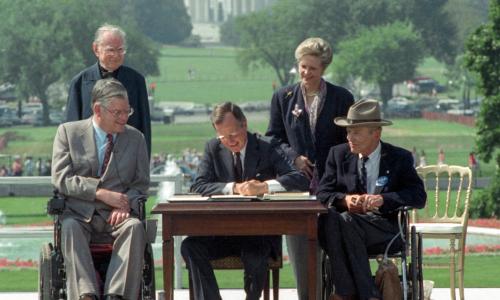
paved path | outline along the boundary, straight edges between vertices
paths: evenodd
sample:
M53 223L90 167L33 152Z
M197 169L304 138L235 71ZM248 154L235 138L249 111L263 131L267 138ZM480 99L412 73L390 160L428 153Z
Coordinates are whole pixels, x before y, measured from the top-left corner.
M487 300L500 299L500 288L467 288L465 291L465 298L468 300ZM0 293L0 299L5 300L34 300L38 299L36 293ZM239 300L244 299L244 290L237 290L225 289L221 291L222 298L225 300ZM433 300L449 300L450 298L449 289L439 288L433 290L431 298ZM297 294L295 289L280 289L280 299L289 300L297 300ZM174 295L176 300L189 300L188 291L184 289L185 290L176 290Z

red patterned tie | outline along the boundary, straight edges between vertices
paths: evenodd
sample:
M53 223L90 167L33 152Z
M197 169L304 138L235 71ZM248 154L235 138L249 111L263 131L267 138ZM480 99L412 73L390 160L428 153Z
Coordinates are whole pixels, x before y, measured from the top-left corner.
M113 138L112 134L107 134L107 142L103 163L101 169L100 175L103 176L109 162L110 158L113 148L114 144L113 143Z

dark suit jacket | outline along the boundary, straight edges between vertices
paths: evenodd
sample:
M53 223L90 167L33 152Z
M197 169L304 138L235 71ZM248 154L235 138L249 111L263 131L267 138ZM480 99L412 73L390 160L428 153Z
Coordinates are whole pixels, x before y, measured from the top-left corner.
M128 118L128 124L134 127L143 133L147 143L147 147L150 157L151 151L151 125L149 105L146 85L144 77L139 73L133 69L122 65L117 71L117 80L121 82L127 90L130 105L134 110L134 114ZM67 121L73 121L85 119L92 115L92 106L91 93L96 81L102 79L99 69L98 62L81 72L72 79L70 85L66 110L66 117Z
M381 145L381 153L379 173L379 177L386 176L388 180L384 186L379 187L378 194L382 195L385 203L379 208L381 215L386 215L391 219L395 217L395 209L402 206L411 206L415 208L420 208L424 207L426 200L426 195L422 181L413 166L413 161L411 153L404 149L382 142ZM317 195L317 199L324 203L330 203L340 209L337 205L339 200L343 199L346 194L355 194L360 193L357 182L358 178L357 166L358 156L350 151L348 143L336 146L331 149L327 160L325 174L321 180Z
M329 150L332 146L346 142L346 129L333 124L333 118L341 116L346 116L349 108L354 102L352 94L344 88L326 82L327 88L327 92L323 108L318 118L315 133L313 137L310 129L308 113L305 110L305 104L300 87L300 83L285 87L274 93L271 104L271 113L270 120L266 135L275 137L278 141L289 159L293 162L297 156L303 155L309 158L312 162L317 164L318 175L320 179L324 171L324 166ZM302 110L302 114L298 117L294 116L292 112L295 108L295 104Z
M293 167L276 144L272 142L270 138L265 137L255 134L247 133L248 140L245 155L243 179L246 180L255 179L262 180L276 179L286 190L299 190L304 191L308 190L308 180L298 171ZM206 195L221 194L223 189L227 183L234 182L234 166L232 153L217 139L215 138L207 142L204 154L199 166L197 176L190 191Z
M138 216L138 199L146 196L149 186L149 162L144 137L139 131L130 126L126 126L125 131L117 135L108 166L105 172L98 179L97 174L99 167L98 156L91 118L79 121L64 123L59 126L54 140L52 162L52 182L55 188L66 197L66 209L65 214L69 214L81 220L90 221L96 209L106 220L112 208L94 198L97 188L104 188L114 191L127 194L133 213Z

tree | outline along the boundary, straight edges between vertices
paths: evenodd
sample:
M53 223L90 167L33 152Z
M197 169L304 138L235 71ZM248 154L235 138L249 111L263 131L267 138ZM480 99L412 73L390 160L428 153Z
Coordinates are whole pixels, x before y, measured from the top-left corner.
M281 85L287 85L294 79L294 75L290 73L295 64L294 55L294 51L298 44L307 36L305 32L304 26L298 24L301 13L305 10L306 4L299 0L291 0L286 2L282 1L273 6L255 13L236 18L236 26L237 30L240 34L240 38L242 49L239 51L237 59L241 67L245 70L253 66L268 64L274 69Z
M279 0L274 6L250 16L237 17L235 21L236 25L236 31L240 38L240 46L244 48L240 56L240 61L243 67L251 65L267 64L274 68L282 85L290 83L293 78L288 72L295 63L293 55L293 51L300 42L307 37L318 36L330 42L335 53L338 49L339 43L346 39L351 38L361 31L374 26L383 26L399 20L401 24L413 24L412 30L420 36L422 45L419 49L426 55L433 55L438 59L448 63L454 61L456 51L455 40L455 28L444 6L447 0L358 0L354 1L344 0ZM232 33L226 27L223 35ZM398 78L402 81L409 78Z
M477 149L479 156L487 162L489 162L495 154L496 166L496 172L492 181L493 184L481 194L479 201L473 202L473 206L479 215L491 215L500 216L500 150L500 105L500 0L490 0L490 7L489 22L479 27L469 39L466 45L466 65L470 70L479 73L479 86L485 97L481 104L481 109L476 124L478 130L477 137Z
M75 0L57 1L59 0L17 1L0 0L0 16L2 20L0 24L0 80L15 84L20 99L31 97L37 97L41 101L43 108L43 120L46 125L49 120L49 103L46 93L47 89L51 84L62 81L67 81L86 65L90 65L96 61L91 49L91 45L96 28L105 22L120 24L120 1L105 1L89 0L86 6ZM153 49L150 42L146 40L132 28L123 27L128 34L129 55L127 61L145 74L153 74L158 73L157 59L158 55L157 50Z
M191 21L184 4L183 0L129 0L133 8L134 16L140 30L154 41L161 43L178 43L190 36L192 29Z
M424 54L422 42L419 34L414 31L412 26L398 21L388 25L377 26L360 31L357 36L353 38L340 43L339 48L340 53L333 63L335 76L344 83L348 76L360 77L365 81L377 84L380 89L381 97L385 105L392 96L392 90L395 83L401 82L401 78L408 78L412 77Z

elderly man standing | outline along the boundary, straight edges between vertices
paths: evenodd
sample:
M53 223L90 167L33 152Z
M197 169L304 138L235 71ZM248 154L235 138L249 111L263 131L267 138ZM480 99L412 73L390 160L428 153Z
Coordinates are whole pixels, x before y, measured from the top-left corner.
M105 24L97 29L92 47L94 53L98 61L97 63L85 69L73 78L70 84L68 99L66 107L66 117L67 121L74 121L88 118L92 113L91 91L96 81L105 78L114 78L121 82L127 90L130 107L134 110L134 114L128 119L128 124L134 127L143 133L147 143L148 154L150 157L151 151L151 122L146 83L144 77L134 69L123 65L126 52L126 34L122 29L113 25Z
M421 180L414 169L411 152L381 141L382 126L392 125L392 122L381 118L378 100L361 100L351 106L346 117L337 117L334 121L336 125L347 128L347 143L332 147L327 160L325 173L320 182L317 198L330 207L327 214L320 217L320 243L331 259L332 274L335 292L329 299L381 299L381 296L372 278L368 258L368 249L384 249L385 245L399 232L396 209L403 206L422 208L426 201L426 194Z
M113 240L113 249L107 273L103 292L108 299L137 299L140 289L145 243L145 229L138 218L139 208L138 199L145 196L149 187L149 162L146 145L143 135L133 127L126 125L129 117L133 112L129 105L126 88L118 81L110 78L97 81L91 93L93 115L88 119L60 124L54 140L52 163L52 183L65 197L65 209L62 215L61 241L67 280L68 299L96 299L100 293L89 247L89 243L95 236L104 237L108 240Z
M192 191L205 195L222 194L257 195L279 191L294 190L307 190L309 185L307 178L294 168L286 158L281 149L268 138L247 132L247 121L241 109L236 105L230 102L226 102L215 107L212 116L212 123L218 136L206 144L205 152L199 166L198 176L191 188ZM194 294L196 300L220 300L221 298L214 273L209 260L235 255L240 256L244 266L244 287L248 300L259 300L266 276L269 256L275 255L281 239L277 237L251 236L211 236L207 237L191 236L184 240L181 247L181 251L193 280Z

